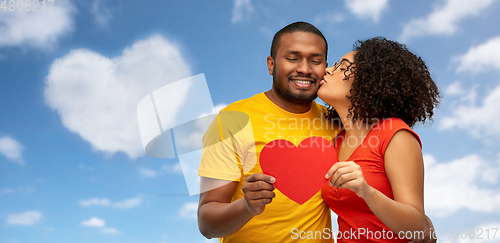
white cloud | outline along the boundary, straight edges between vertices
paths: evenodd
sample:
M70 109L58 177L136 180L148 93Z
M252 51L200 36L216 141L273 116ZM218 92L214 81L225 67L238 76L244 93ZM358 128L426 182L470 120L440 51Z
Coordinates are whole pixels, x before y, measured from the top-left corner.
M492 90L484 99L480 105L476 105L472 102L461 104L452 109L452 114L441 119L440 124L440 129L449 129L457 127L465 130L475 137L483 139L488 138L497 138L500 133L500 108L498 105L500 102L500 85Z
M445 90L445 95L448 96L453 96L458 97L460 102L464 104L473 105L475 104L477 98L477 94L476 89L479 87L476 85L470 88L465 88L460 81L456 81L448 86ZM456 101L452 101L454 107L458 102L458 100L454 100Z
M140 196L137 196L139 197L124 200L124 201L114 203L113 206L113 207L123 209L127 209L139 206L142 204L142 200Z
M190 203L185 203L178 211L178 213L181 218L192 219L196 219L197 217L197 213L198 203L194 202Z
M198 119L193 123L195 123L188 132L184 131L179 133L178 137L176 137L176 144L179 149L179 145L186 147L197 148L196 145L200 145L199 149L201 149L203 137L208 128L213 121L213 119L208 119ZM206 117L210 115L214 115L219 113L223 109L228 106L226 104L217 104L213 109L211 114L203 113L197 117L200 118Z
M107 6L105 6L102 0L93 0L90 7L90 11L94 16L94 21L101 26L106 26L108 22L112 17L112 16L111 12Z
M95 198L91 198L93 199L83 200L79 202L81 206L85 207L96 206L108 206L110 205L110 201L109 200L104 198L103 199Z
M88 220L84 221L82 221L80 225L82 226L91 227L101 228L101 233L108 234L116 234L120 233L117 229L110 227L105 227L106 224L105 221L96 217L93 217Z
M120 232L114 228L104 228L102 229L101 230L102 233L111 234L117 234Z
M6 222L10 225L33 225L38 222L43 218L43 216L40 212L36 211L29 211L19 214L12 214L8 216Z
M176 163L171 165L167 164L162 166L158 169L156 170L149 168L145 168L143 167L139 168L139 174L140 174L142 178L155 178L158 176L167 174L178 173L182 173L183 169L180 163L178 162ZM176 141L178 144L185 143L187 139L177 139Z
M345 17L344 15L340 13L336 13L332 14L328 13L329 14L320 14L315 17L313 21L314 24L317 25L325 23L330 24L335 24L344 21Z
M173 165L164 165L159 169L163 172L168 173L173 173L171 172L178 173L182 173L182 167L180 163L176 163Z
M41 3L37 12L33 11L2 11L0 17L0 47L11 46L19 46L26 45L39 48L50 48L64 35L73 30L73 14L76 10L69 1L63 0L58 0L53 4L47 3L44 11ZM29 8L26 4L26 0L18 6L25 5L24 8ZM49 12L49 5L52 5ZM31 7L34 7L33 1Z
M0 191L0 195L7 194L15 192L15 190L10 188L2 188Z
M89 171L93 171L93 168L88 166L82 165L84 164L79 164L79 166L78 167L83 170Z
M447 89L447 94L456 95L462 95L462 104L458 105L452 109L452 114L445 117L440 121L440 129L449 129L457 127L467 130L470 134L477 138L491 138L495 139L500 132L500 107L497 105L500 101L500 85L491 90L479 104L476 104L477 95L476 90L476 86L466 92L460 83L457 82L450 85ZM500 36L497 36L477 46L472 47L464 54L454 59L459 63L456 72L468 72L475 73L491 69L495 69L500 70Z
M22 153L23 147L19 142L12 138L8 136L2 136L4 137L0 137L0 154L1 154L10 160L21 165L24 164L22 157Z
M196 131L191 131L191 133L184 135L189 135L185 137L176 138L176 141L178 145L189 146L195 144L200 144L203 138L203 136L207 129L210 124L205 125L204 127L203 120L199 120L195 122L197 123ZM200 127L204 128L206 129L200 129Z
M500 174L500 163L492 164L485 161L481 156L474 154L448 162L442 163L438 163L432 155L424 154L425 168L425 201L426 213L429 215L435 215L439 217L444 217L452 214L461 209L467 209L478 212L500 212L500 190L495 190L482 186L482 184L492 184L497 182Z
M465 90L464 88L461 83L461 82L458 81L451 84L446 88L445 93L448 95L461 95L467 92Z
M179 145L181 145L185 148L185 147L189 147L197 149L201 149L203 137L208 128L213 121L213 117L212 119L197 119L194 124L188 132L184 131L178 133L178 137L176 137L176 144L179 149ZM212 110L210 114L206 113L202 113L197 117L200 118L206 117L212 114L215 118L215 114L218 114L223 109L229 105L222 103L215 106ZM195 147L199 144L199 148Z
M178 162L172 165L167 164L160 167L158 170L154 170L149 168L145 168L143 167L139 168L139 172L142 178L154 178L161 175L167 174L178 173L182 173L182 168L181 164Z
M383 11L388 8L388 0L345 0L345 4L348 10L352 13L359 18L366 19L370 18L375 22L379 22L380 18Z
M219 113L220 111L228 106L227 104L222 103L217 105L216 105L213 110L215 114L216 113Z
M136 109L140 100L151 92L171 82L176 81L191 75L189 66L185 62L178 48L160 36L155 36L148 39L139 41L123 51L122 55L111 59L89 50L83 49L74 50L53 62L46 80L45 89L46 103L60 115L62 123L69 130L80 135L83 139L92 145L93 150L105 152L109 157L117 152L122 152L128 155L132 160L144 154L139 133Z
M12 188L4 188L0 189L0 196L2 195L19 192L21 193L28 194L33 192L34 190L34 188L29 186L20 186L22 187Z
M82 226L93 227L104 227L105 225L105 221L96 217L92 217L91 219L84 221L82 221L80 225Z
M36 190L33 187L29 186L21 186L23 187L19 187L18 186L17 191L22 193L27 194L34 192Z
M270 36L270 37L274 36L275 33L274 32L272 29L266 26L262 26L264 27L260 27L259 30L259 31L265 35Z
M157 172L151 169L147 168L145 168L141 167L140 169L139 167L139 172L141 175L141 177L146 178L155 178L157 176Z
M224 103L221 103L212 108L212 111L211 109L210 114L205 112L202 113L197 117L200 118L211 115L220 113L220 111L228 106L228 105Z
M492 68L495 69L500 70L500 35L489 40L484 43L473 47L469 49L467 53L454 59L459 62L456 72L461 72L468 71L474 73L481 72Z
M112 203L109 199L105 198L94 198L86 200L82 200L78 203L83 207L89 207L93 206L106 207L110 207L122 209L127 209L139 206L142 204L142 197L140 196L136 196L138 197L123 200L121 201Z
M420 37L428 35L450 35L456 32L460 22L468 17L480 15L479 14L486 9L495 1L491 0L478 0L474 1L464 0L446 0L443 4L437 5L432 13L425 17L410 20L410 22L405 25L400 39L404 42L413 37Z
M233 15L231 21L232 23L236 23L241 21L246 18L248 18L251 13L254 10L250 0L235 0L234 2Z

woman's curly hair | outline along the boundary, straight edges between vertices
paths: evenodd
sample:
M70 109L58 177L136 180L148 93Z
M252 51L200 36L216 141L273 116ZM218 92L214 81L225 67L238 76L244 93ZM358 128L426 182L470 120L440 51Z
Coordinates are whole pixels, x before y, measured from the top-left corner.
M433 110L438 104L440 98L438 88L430 76L428 69L423 60L409 51L404 44L389 40L382 37L377 37L363 41L357 41L354 46L354 65L351 65L349 76L355 75L350 92L351 107L349 107L348 117L354 120L362 120L372 125L374 118L382 119L393 117L400 118L411 127L417 122L424 122L428 119L432 120ZM330 106L327 114L327 118L338 118L338 113Z

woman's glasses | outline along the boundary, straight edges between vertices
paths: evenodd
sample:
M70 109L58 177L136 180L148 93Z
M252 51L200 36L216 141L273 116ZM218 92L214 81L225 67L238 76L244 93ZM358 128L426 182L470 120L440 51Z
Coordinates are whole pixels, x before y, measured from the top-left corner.
M344 58L342 59L337 62L336 62L332 65L333 69L332 73L333 72L335 72L341 65L345 65L344 66L347 71L353 64L353 62L350 62L348 59Z

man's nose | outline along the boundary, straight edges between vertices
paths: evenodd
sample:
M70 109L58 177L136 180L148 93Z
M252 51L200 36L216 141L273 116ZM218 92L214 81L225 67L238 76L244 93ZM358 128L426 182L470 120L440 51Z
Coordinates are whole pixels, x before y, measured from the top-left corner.
M308 75L312 73L312 69L311 64L308 60L301 60L298 65L297 70L298 73L300 73Z

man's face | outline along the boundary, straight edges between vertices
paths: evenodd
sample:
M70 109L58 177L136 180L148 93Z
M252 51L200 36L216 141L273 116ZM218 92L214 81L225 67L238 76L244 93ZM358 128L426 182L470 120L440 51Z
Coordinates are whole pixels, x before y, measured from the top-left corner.
M327 64L325 60L326 54L326 43L321 37L313 33L303 32L295 32L284 34L280 39L280 44L274 61L269 56L268 61L269 70L273 77L273 87L277 94L284 100L291 103L300 104L307 104L313 101L317 97L316 93L319 87L319 83L323 78Z

